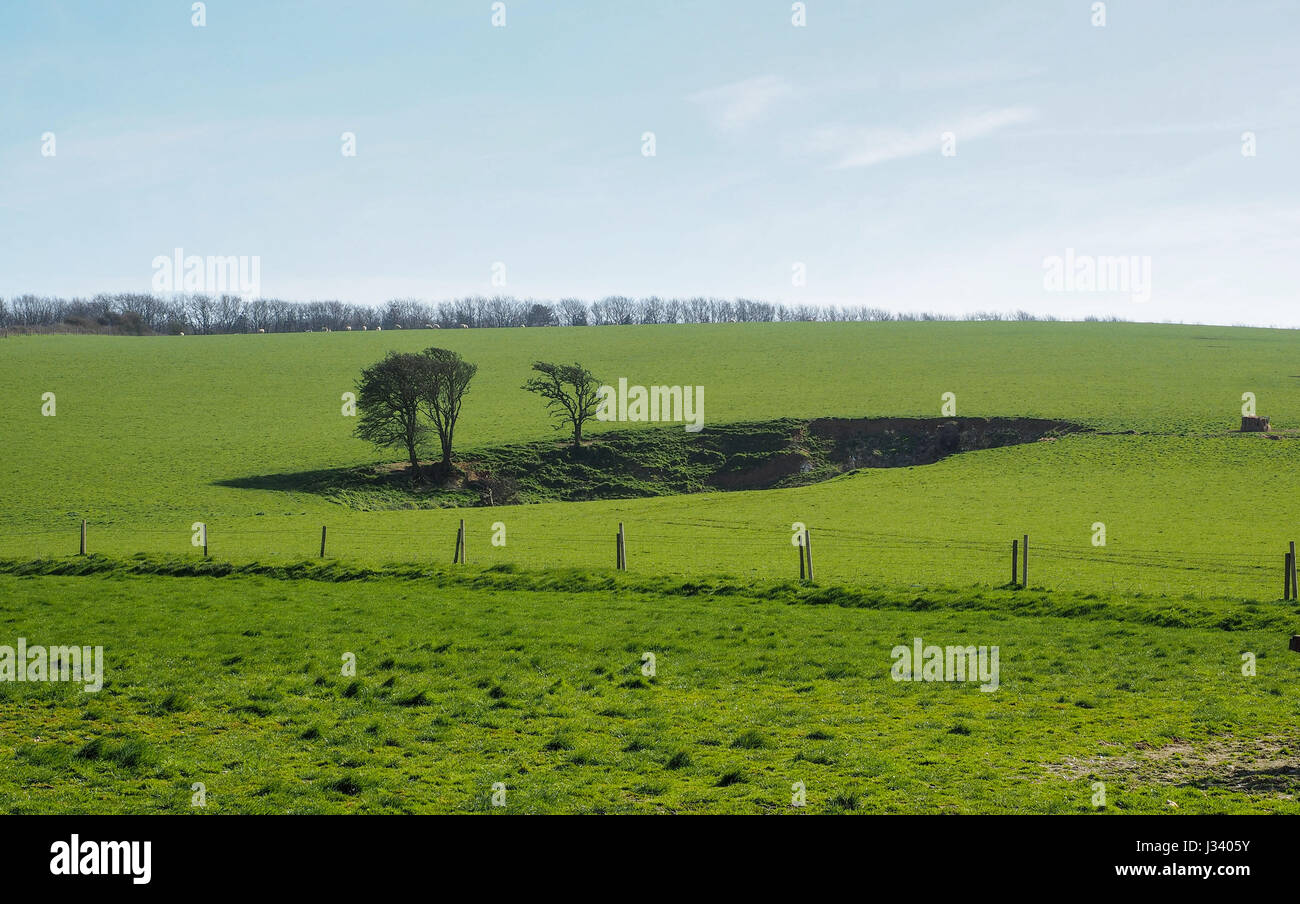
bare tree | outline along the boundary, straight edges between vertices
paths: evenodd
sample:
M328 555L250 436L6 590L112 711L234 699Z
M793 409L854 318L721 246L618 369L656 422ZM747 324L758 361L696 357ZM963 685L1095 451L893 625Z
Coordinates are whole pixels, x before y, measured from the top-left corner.
M664 305L664 312L662 322L673 324L680 322L683 315L683 303L678 299L668 299Z
M665 307L662 299L656 296L640 299L637 306L636 322L643 324L655 324L664 323Z
M609 296L592 304L591 308L594 321L597 325L628 325L634 322L635 305L632 299L625 296Z
M574 298L565 298L560 301L561 321L566 326L586 326L589 321L589 307L584 301Z
M709 322L709 300L701 297L693 297L683 302L683 312L684 322L691 323L704 323Z
M188 312L189 319L194 323L197 331L204 334L211 333L214 316L214 304L212 298L205 294L196 294L189 299Z

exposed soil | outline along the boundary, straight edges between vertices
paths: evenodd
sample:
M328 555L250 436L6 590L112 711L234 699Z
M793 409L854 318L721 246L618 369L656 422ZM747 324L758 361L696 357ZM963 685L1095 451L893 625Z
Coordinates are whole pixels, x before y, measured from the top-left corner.
M749 490L812 482L860 468L890 468L931 464L953 454L1038 441L1085 429L1065 421L1025 418L819 418L789 435L785 449L772 452L759 461L744 461L741 467L721 469L710 482L718 489ZM799 480L801 475L818 474L813 480Z
M1148 783L1209 789L1214 788L1293 799L1300 791L1300 736L1269 736L1258 738L1223 736L1195 745L1179 738L1159 747L1139 744L1110 756L1068 758L1062 762L1043 765L1052 774L1071 780L1093 778L1103 781Z
M834 442L831 458L850 470L860 467L892 467L928 464L957 453L1032 442L1085 429L1068 422L1033 418L958 418L936 419L885 418L857 419L823 418L810 422L809 429L814 436L828 438Z

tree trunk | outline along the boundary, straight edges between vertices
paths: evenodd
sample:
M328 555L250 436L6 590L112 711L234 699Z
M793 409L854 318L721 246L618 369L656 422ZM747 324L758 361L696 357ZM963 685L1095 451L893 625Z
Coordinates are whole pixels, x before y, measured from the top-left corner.
M453 437L449 428L444 435L440 435L442 450L442 454L441 469L444 476L449 476L452 471L452 453Z
M415 447L409 444L408 449L409 459L411 467L411 479L413 487L418 483L420 472L418 457Z

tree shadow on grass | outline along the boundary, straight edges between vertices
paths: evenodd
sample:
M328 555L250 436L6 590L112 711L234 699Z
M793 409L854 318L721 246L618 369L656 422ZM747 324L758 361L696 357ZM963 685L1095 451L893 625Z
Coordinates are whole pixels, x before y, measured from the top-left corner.
M412 484L410 464L400 463L299 471L231 478L214 481L215 485L235 488L311 494L360 510L423 509L480 505L483 498L480 492L463 481L446 484L435 481L436 469L434 464L422 464L420 479Z
M1052 439L1083 429L1067 422L1027 418L950 418L848 418L792 419L712 425L700 432L684 430L682 425L603 431L575 451L568 442L540 441L480 449L457 461L450 481L437 478L437 463L422 464L421 479L413 486L408 463L384 464L242 477L217 482L235 488L311 493L363 510L374 510L637 498L717 491L758 490L810 485L864 468L908 467L931 464L955 454Z
M345 482L344 476L347 471L356 469L322 469L314 470L261 475L226 479L214 481L214 485L243 489L247 489L318 493Z

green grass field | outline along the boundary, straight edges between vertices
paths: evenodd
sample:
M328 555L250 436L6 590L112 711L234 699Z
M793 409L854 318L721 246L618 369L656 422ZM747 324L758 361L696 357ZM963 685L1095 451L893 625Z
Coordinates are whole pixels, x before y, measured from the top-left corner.
M627 522L632 565L670 573L716 572L780 578L797 568L789 524L800 520L820 531L819 566L824 580L968 583L1003 581L1010 539L1029 532L1036 550L1032 578L1045 586L1268 596L1278 594L1275 563L1291 533L1287 500L1296 497L1297 440L1237 435L1242 393L1250 390L1276 426L1300 425L1299 341L1286 331L1122 324L897 323L740 325L150 338L10 337L0 344L0 373L6 393L4 484L0 488L0 557L75 553L79 519L90 520L92 550L114 554L192 552L190 524L209 523L213 554L240 560L318 553L320 526L330 526L332 555L360 561L447 560L459 517L470 521L472 552L478 562L603 567L612 562L610 535L619 520ZM789 416L938 416L942 392L955 392L961 416L1044 416L1077 421L1109 433L960 456L924 468L864 471L819 486L779 491L454 511L360 512L308 494L232 487L223 482L376 461L381 456L354 437L339 403L363 366L390 348L417 349L436 341L450 346L481 365L458 433L460 448L555 437L537 399L519 388L533 359L581 360L607 379L705 385L707 420L718 423ZM507 526L507 547L489 546L489 526L499 520ZM56 392L57 416L41 417L41 393ZM1092 547L1091 524L1106 523L1107 547Z
M503 590L430 577L341 583L256 577L134 577L112 572L96 577L0 578L8 633L80 637L104 645L112 676L98 695L64 685L22 685L6 699L0 805L8 812L191 812L191 785L204 784L209 812L487 812L493 784L506 785L506 812L789 812L792 784L804 782L809 812L1091 812L1095 781L1105 781L1112 812L1233 811L1298 812L1293 776L1276 765L1296 762L1294 686L1300 671L1277 648L1277 628L1231 631L1157 627L1123 619L1123 613L1051 615L1053 602L1031 617L986 610L909 609L910 598L884 594L869 606L793 605L739 591L697 597L573 581L571 589ZM917 637L936 643L1000 644L1002 686L988 694L971 685L893 682L889 649ZM1238 669L1242 650L1259 650L1259 677L1245 679ZM341 676L341 657L356 654L356 677ZM641 675L645 651L657 657L654 678ZM1254 617L1275 624L1280 614L1265 610Z
M133 338L41 336L0 338L0 607L4 637L104 645L109 681L98 695L67 686L0 684L0 808L13 812L190 811L190 783L205 783L212 811L486 811L493 782L506 783L510 811L790 811L791 783L806 782L810 812L1091 812L1092 782L1106 781L1111 812L1296 811L1300 657L1285 649L1300 614L1280 599L1284 543L1294 538L1300 469L1300 333L1166 324L942 323L772 324ZM365 511L314 494L231 484L396 459L354 439L339 397L387 349L417 350L438 343L480 365L457 436L462 450L555 438L539 400L520 389L532 360L582 361L606 381L704 385L707 425L795 417L939 416L941 394L955 392L960 416L1050 418L1082 423L1095 432L953 456L928 466L861 470L801 488L519 506ZM999 645L1003 686L988 695L969 685L890 681L890 648L912 640ZM798 588L792 521L813 528L818 588ZM1011 539L1031 535L1030 591L1007 591ZM1275 437L1237 434L1245 391L1273 421ZM207 522L215 576L206 576L189 527ZM455 528L466 519L471 566L450 568ZM628 529L629 574L612 574L617 523ZM80 519L89 521L90 562L76 560ZM358 654L356 687L337 665L347 651ZM641 653L658 656L657 677L640 678ZM41 416L44 392L56 393L57 415ZM1241 674L1244 652L1258 656L1256 677ZM329 526L328 559L318 563L321 525ZM1093 546L1093 523L1105 523L1107 545ZM505 546L490 544L495 522L505 525Z

